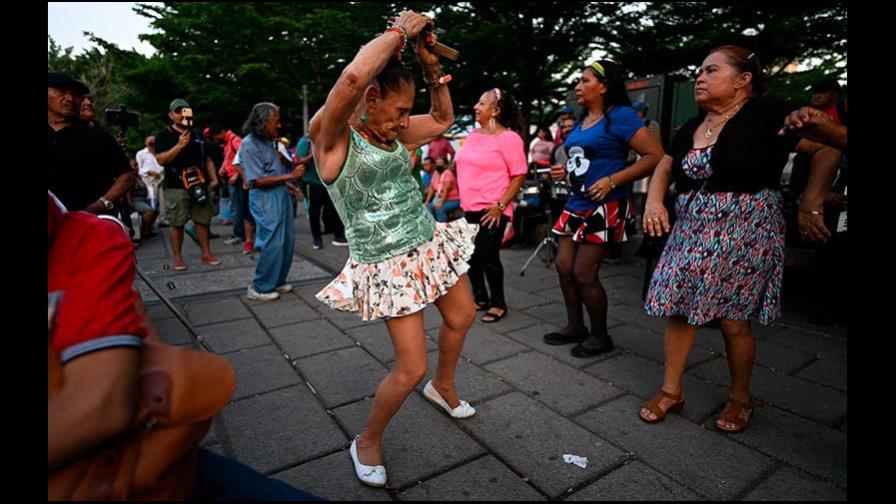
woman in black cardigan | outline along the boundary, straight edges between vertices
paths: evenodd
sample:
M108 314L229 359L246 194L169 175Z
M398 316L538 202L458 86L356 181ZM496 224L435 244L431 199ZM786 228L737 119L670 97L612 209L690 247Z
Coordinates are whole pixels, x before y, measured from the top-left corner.
M703 62L694 90L695 100L706 113L687 122L678 133L667 156L659 163L651 183L643 219L644 228L651 237L670 231L667 211L662 202L667 189L674 180L679 195L676 204L677 221L653 276L645 305L649 315L670 317L665 334L665 374L662 389L640 409L640 417L647 422L660 422L669 411L678 412L685 404L680 382L697 328L717 319L724 337L732 380L727 403L715 426L726 433L743 431L754 407L748 385L756 352L749 319L768 325L780 316L780 287L784 262L784 230L779 179L789 153L794 150L811 154L813 171L829 173L839 159L839 151L791 135L777 136L788 109L757 98L761 87L761 69L755 54L737 46L723 46L712 50ZM815 219L821 211L824 193L805 194L800 209ZM815 231L808 225L803 233Z

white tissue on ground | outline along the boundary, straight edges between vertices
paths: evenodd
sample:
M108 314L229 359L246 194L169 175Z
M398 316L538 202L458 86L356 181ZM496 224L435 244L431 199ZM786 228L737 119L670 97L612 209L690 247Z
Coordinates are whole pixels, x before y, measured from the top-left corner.
M575 455L569 454L563 454L563 458L564 462L574 464L582 468L586 468L588 463L587 457L583 457Z

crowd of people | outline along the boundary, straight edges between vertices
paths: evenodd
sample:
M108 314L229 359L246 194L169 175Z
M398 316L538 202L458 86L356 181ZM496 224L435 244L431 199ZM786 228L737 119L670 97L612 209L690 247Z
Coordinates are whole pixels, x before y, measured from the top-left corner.
M134 406L136 373L142 341L153 333L133 289L133 248L117 230L89 214L138 214L141 239L152 239L156 225L167 225L175 272L189 269L183 253L184 234L194 231L204 267L221 265L211 249L214 192L227 187L234 230L227 242L257 256L256 271L245 292L249 300L272 301L294 288L287 281L295 249L294 206L298 198L307 206L313 249L323 248L322 226L333 233L333 246L348 246L348 258L340 273L316 295L328 308L355 313L365 321L383 319L395 352L395 365L378 386L367 421L348 448L359 481L381 487L388 481L382 450L383 435L392 418L427 372L423 308L434 303L442 316L435 376L423 388L423 396L457 420L472 417L477 410L457 395L457 361L473 322L496 323L509 314L500 251L519 195L528 177L562 188L548 213L558 252L555 264L566 312L566 324L542 336L545 345L570 345L573 357L592 358L615 349L607 324L609 292L600 279L601 266L628 237L635 219L646 236L668 239L650 279L644 307L648 315L666 318L664 378L658 392L636 412L644 422L656 423L685 406L682 375L698 327L716 323L723 336L732 379L725 406L715 423L722 433L746 429L754 404L749 386L756 348L750 322L770 324L780 317L785 237L781 175L791 152L803 153L808 164L796 225L806 242L836 241L845 255L845 238L830 217L845 208L846 109L821 98L795 111L762 96L765 85L758 54L730 44L708 50L693 89L701 113L678 128L667 149L645 102L630 102L621 65L607 58L583 63L574 89L581 116L564 109L553 128L540 126L527 146L512 81L483 90L473 108L477 127L457 150L445 134L455 121L448 76L423 33L433 22L422 14L405 10L364 46L346 66L294 149L280 137L280 107L267 101L250 107L240 135L214 124L199 132L190 103L179 97L168 104L169 126L145 138L144 147L130 160L118 141L94 122L95 107L86 86L63 73L48 71L48 288L50 353L59 357L65 379L63 393L49 397L49 474L126 428ZM417 91L414 77L394 55L412 43L431 105L428 114L411 115ZM254 486L274 488L268 496L314 497L257 475ZM87 300L99 296L118 304L93 318ZM72 415L73 401L87 390L99 399L80 403L83 416ZM87 226L98 230L84 243L68 236ZM105 369L101 383L84 380L97 365ZM836 81L812 89L820 94L840 89ZM100 263L78 259L97 252L110 259ZM89 404L108 404L111 409L87 411ZM672 185L674 209L666 207ZM843 198L831 200L832 185ZM78 283L79 274L95 283Z

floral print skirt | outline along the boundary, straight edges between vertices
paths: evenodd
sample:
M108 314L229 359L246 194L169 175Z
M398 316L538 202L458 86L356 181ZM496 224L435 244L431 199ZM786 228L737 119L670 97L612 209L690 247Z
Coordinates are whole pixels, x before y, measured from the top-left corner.
M364 320L405 316L421 310L447 292L449 288L456 284L469 267L468 261L474 250L474 239L478 231L478 226L469 224L462 218L451 222L436 223L436 229L432 239L410 252L373 264L361 263L350 257L339 275L315 296L332 309L354 312Z

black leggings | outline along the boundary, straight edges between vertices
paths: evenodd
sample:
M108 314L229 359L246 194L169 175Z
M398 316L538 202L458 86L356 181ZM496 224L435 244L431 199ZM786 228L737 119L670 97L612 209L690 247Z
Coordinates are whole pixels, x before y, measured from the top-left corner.
M468 223L480 224L479 231L475 238L475 250L469 261L469 276L474 295L474 299L478 302L490 302L491 307L506 309L503 284L503 267L500 260L500 250L508 218L502 215L499 225L490 229L479 223L485 211L478 211L476 212L466 212L465 217ZM486 278L488 282L488 291L486 287Z
M337 213L334 205L326 189L323 185L313 184L305 184L305 195L308 200L309 206L309 215L312 237L317 240L321 240L321 214L323 213L324 222L328 230L332 231L336 240L345 241L344 227Z

